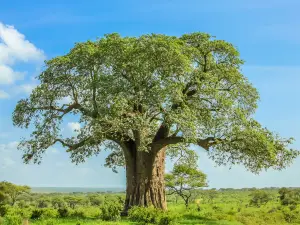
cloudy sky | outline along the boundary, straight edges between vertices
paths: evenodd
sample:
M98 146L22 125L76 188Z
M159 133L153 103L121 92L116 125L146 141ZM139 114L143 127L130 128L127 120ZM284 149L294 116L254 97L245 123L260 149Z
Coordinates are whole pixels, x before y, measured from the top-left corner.
M139 0L84 1L68 0L62 1L54 0L48 2L35 0L27 1L16 0L2 2L0 9L0 180L5 180L20 184L36 186L119 187L126 183L123 169L116 175L103 166L106 152L90 159L86 163L79 166L72 165L67 154L58 145L49 149L41 165L23 165L21 158L21 152L17 151L16 147L21 137L27 135L28 131L12 127L11 115L18 100L28 95L38 82L34 78L44 67L43 61L68 52L76 42L96 39L107 33L118 32L124 35L139 35L147 33L160 33L175 35L197 31L206 32L233 43L240 50L242 58L246 61L243 72L258 89L261 95L258 112L254 115L262 124L286 137L295 137L296 141L293 147L300 149L300 16L298 12L300 5L299 0L254 0L250 1L230 0L225 1L221 0L204 1L194 0ZM196 149L200 153L199 166L208 175L210 187L235 187L300 186L300 159L297 159L291 167L281 172L272 171L264 172L257 176L246 171L241 165L231 169L215 166L200 149ZM73 120L63 125L65 134L72 135L79 126ZM167 162L167 168L171 169L171 163Z

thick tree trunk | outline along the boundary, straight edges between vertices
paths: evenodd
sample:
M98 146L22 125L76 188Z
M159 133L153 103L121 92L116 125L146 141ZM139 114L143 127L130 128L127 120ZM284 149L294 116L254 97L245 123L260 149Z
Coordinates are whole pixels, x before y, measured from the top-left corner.
M165 192L164 171L165 173L165 158L166 156L165 149L161 149L159 152L155 153L151 151L149 152L144 152L136 151L132 150L130 155L125 155L126 161L126 176L127 180L126 197L124 209L124 215L133 206L140 206L144 207L151 206L165 210L167 208Z

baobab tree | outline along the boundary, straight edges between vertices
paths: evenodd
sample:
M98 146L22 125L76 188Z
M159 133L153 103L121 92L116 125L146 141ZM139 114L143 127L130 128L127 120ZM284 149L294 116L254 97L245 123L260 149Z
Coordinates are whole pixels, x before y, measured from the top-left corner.
M111 153L106 160L106 165L114 169L119 165L125 166L127 183L124 211L135 205L146 206L152 205L159 208L166 209L164 176L166 153L175 146L180 150L180 146L196 145L207 151L211 159L220 165L229 164L242 164L253 173L268 168L281 169L289 165L298 154L296 150L288 149L292 139L283 139L260 125L252 116L257 106L258 92L241 72L240 67L243 63L236 48L231 44L202 33L193 33L177 37L153 34L136 37L122 37L118 34L109 34L98 40L79 43L67 54L47 61L45 69L37 78L40 82L29 97L19 101L13 114L14 125L24 128L35 127L30 138L22 141L18 147L24 151L24 162L40 163L43 154L53 144L61 144L69 154L74 163L84 162L86 158L99 153L103 145L111 149ZM66 137L61 134L60 128L63 124L64 118L75 114L82 126L74 137Z

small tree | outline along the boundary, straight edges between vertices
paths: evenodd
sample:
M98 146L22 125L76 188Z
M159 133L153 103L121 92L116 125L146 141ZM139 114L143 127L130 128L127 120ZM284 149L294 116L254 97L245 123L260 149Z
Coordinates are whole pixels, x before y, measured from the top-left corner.
M52 206L57 209L66 207L67 204L66 203L62 197L58 196L53 198L52 197L51 202Z
M11 205L13 206L16 202L19 196L25 193L29 193L31 189L29 186L22 186L16 185L12 183L4 181L2 182L0 182L0 191L7 195L10 199Z
M195 167L191 167L187 165L183 164L179 164L174 166L173 171L170 173L165 175L166 187L170 192L170 194L175 194L179 196L184 200L186 208L187 206L188 208L189 203L194 191L198 188L202 187L207 186L206 181L206 175Z

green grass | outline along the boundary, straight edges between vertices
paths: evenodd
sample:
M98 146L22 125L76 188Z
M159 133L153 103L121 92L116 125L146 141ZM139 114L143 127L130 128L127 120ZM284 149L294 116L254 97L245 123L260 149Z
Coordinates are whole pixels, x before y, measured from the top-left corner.
M98 220L86 220L78 219L80 220L72 219L53 219L51 220L47 220L33 221L29 224L36 225L47 225L52 223L46 223L52 221L53 221L55 225L78 225L76 224L85 225L133 225L136 223L125 221L109 222Z
M114 222L109 222L98 220L86 220L66 219L53 219L51 220L47 220L33 221L29 224L36 225L47 225L47 221L53 221L55 225L83 225L136 225L137 223L126 221L127 220ZM237 222L221 221L202 219L204 220L195 219L197 220L189 220L185 219L178 222L180 223L177 224L196 225L241 225L243 224Z

